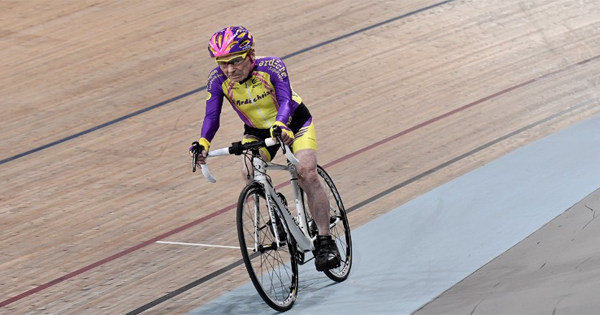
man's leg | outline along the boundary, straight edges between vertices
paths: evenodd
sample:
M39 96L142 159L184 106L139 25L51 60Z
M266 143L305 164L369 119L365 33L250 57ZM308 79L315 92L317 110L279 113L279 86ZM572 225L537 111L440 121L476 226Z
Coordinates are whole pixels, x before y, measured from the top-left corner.
M316 151L312 149L304 149L294 153L300 162L298 169L299 184L306 193L309 209L317 225L319 232L315 243L316 247L315 254L315 263L317 270L321 271L330 269L339 266L341 258L335 242L331 237L329 227L330 223L329 210L329 202L325 191L319 180L319 176L316 170L317 164L317 160Z
M324 189L321 184L316 170L317 164L317 158L316 151L311 149L303 149L294 154L299 159L300 163L297 169L298 171L299 183L302 189L306 192L309 209L317 225L319 231L319 235L330 235L329 226L329 203Z

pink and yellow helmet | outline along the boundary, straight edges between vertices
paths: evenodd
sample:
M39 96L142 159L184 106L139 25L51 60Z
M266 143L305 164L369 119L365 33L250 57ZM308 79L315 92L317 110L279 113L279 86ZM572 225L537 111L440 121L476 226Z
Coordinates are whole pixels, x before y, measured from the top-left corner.
M246 51L252 48L254 44L254 39L250 32L244 26L230 26L215 33L210 39L208 47L209 52L212 58L219 57L239 52Z

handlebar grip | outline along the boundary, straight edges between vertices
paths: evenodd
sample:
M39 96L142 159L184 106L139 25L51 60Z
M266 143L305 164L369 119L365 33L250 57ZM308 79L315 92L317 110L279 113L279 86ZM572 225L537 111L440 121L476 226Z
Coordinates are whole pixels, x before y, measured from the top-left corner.
M216 181L216 178L213 177L209 170L208 166L205 164L201 164L201 169L203 174L206 179L213 183L217 182Z
M290 148L286 145L282 145L282 150L286 157L289 162L296 166L300 165L299 164L299 161L292 152Z
M190 148L190 152L192 152L192 164L193 172L196 172L197 166L198 155L203 153L201 152L205 150L205 148L196 141L194 141L191 146ZM205 164L201 164L201 170L205 178L211 182L215 184L216 180L212 175L209 170L207 165ZM219 152L222 150L218 150L214 153L218 153L224 156L223 152Z

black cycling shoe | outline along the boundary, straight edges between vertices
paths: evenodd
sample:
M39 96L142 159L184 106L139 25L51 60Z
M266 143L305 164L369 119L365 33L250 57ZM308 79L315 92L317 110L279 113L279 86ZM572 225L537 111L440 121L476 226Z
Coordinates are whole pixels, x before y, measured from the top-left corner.
M315 246L316 248L314 252L315 260L315 264L317 271L323 271L339 267L340 266L341 258L337 247L335 242L330 235L326 236L319 235L315 241Z

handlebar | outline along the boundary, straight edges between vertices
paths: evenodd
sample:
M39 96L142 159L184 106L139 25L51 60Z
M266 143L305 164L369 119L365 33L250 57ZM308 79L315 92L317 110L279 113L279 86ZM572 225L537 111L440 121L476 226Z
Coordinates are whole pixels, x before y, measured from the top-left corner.
M233 154L236 155L240 155L249 150L273 146L280 143L276 138L268 138L262 141L252 142L243 144L239 142L232 143L231 146L208 151L208 157L224 156ZM193 166L193 171L195 173L198 154L200 154L204 148L195 141L190 149L192 153ZM299 161L292 152L288 145L282 145L282 150L289 162L294 165L298 165ZM207 165L205 164L201 164L201 170L205 178L211 182L216 182L216 178L213 177Z

